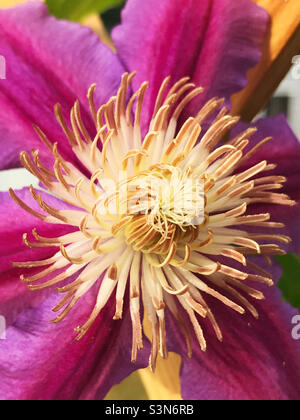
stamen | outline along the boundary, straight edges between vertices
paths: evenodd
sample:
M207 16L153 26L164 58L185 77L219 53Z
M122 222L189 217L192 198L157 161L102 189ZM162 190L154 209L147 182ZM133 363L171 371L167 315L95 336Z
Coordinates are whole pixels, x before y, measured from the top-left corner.
M68 127L63 115L61 106L60 104L56 104L54 108L54 111L56 118L62 129L69 142L72 147L76 145L76 142L74 134Z

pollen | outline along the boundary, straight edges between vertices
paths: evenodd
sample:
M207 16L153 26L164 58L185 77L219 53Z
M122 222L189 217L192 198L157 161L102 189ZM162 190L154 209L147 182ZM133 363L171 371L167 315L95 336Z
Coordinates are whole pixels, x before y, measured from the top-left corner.
M31 241L27 233L23 234L24 243L31 248L49 248L49 255L55 246L55 254L44 260L13 262L14 266L25 269L20 279L33 291L54 286L63 296L53 310L56 314L53 323L62 322L88 291L93 290L95 298L90 316L82 326L74 325L77 341L86 334L111 297L115 299L115 320L121 320L124 310L129 309L132 323L132 361L137 360L137 351L143 347L143 331L140 310L142 304L152 327L152 347L149 364L154 371L158 353L167 358L165 314L167 309L174 317L186 340L187 352L191 356L191 333L195 335L202 350L206 351L205 328L213 328L217 339L222 342L223 337L212 302L208 307L207 296L212 297L239 314L248 312L258 319L258 313L252 301L264 299L263 292L248 285L248 281L255 281L263 287L273 285L271 273L260 267L259 260L271 263L271 256L285 253L278 244L290 243L290 238L276 232L285 225L277 221L271 221L269 213L247 212L254 203L290 205L295 203L284 193L278 192L286 181L285 177L269 174L276 166L265 160L249 167L246 161L271 138L265 138L251 147L251 137L256 130L252 127L230 139L230 130L238 123L238 117L229 115L222 99L212 98L192 117L179 124L188 103L204 90L185 77L169 88L170 76L164 80L158 92L149 126L145 128L143 116L143 99L149 84L145 81L136 92L132 92L131 83L136 73L124 73L117 94L97 110L94 99L95 85L91 86L87 95L91 118L94 123L94 133L89 132L82 117L80 103L76 101L67 120L58 104L53 111L70 146L70 160L61 154L59 144L51 139L38 127L33 127L48 150L54 164L50 167L41 162L38 150L20 153L21 164L38 179L43 190L30 186L31 195L40 207L39 212L22 201L11 188L10 195L26 211L46 223L73 226L73 232L53 238L43 237L33 228ZM61 200L60 208L53 208L48 203L44 189ZM189 322L182 321L184 311ZM127 289L129 301L124 300ZM38 268L32 275L30 268ZM75 168L74 159L80 163Z

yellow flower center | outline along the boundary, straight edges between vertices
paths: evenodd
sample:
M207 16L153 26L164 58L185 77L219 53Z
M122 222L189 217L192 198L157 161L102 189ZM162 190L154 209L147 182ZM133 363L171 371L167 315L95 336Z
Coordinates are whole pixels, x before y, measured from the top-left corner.
M142 172L137 169L142 162L138 161L134 169L135 175L128 178L126 173L122 174L126 178L119 182L114 191L109 197L103 198L100 204L104 214L122 215L112 228L112 232L115 237L124 235L127 244L132 246L135 251L142 251L149 254L174 254L177 249L185 249L186 244L195 236L200 225L204 223L204 183L201 178L193 177L190 168L182 172L181 168L164 164L155 165Z

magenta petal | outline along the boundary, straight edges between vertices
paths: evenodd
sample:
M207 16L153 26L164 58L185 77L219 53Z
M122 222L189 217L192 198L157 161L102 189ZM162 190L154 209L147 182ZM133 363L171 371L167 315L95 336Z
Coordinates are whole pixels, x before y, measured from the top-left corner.
M202 86L207 90L200 96L198 101L194 101L191 113L195 112L204 101L214 96L225 97L228 105L231 95L245 86L247 82L246 74L247 70L255 65L260 59L260 48L268 19L267 12L249 0L242 0L237 2L230 0L186 0L183 5L182 0L129 0L122 13L122 24L113 31L113 39L121 59L129 71L137 70L137 76L133 83L136 89L143 80L150 80L150 94L145 98L145 102L148 114L145 121L148 121L161 81L170 74L172 83L183 77L190 76L195 83Z
M218 342L210 326L206 324L205 333L207 341L207 350L204 354L195 343L192 359L188 359L184 355L181 373L181 391L183 399L212 400L224 399L229 400L257 400L264 399L269 400L300 399L300 341L292 339L292 329L296 326L292 323L292 319L298 312L287 303L283 302L278 289L274 288L264 288L265 300L253 302L259 313L260 318L256 320L249 315L240 315L231 311L223 305L213 300L206 299L209 303L223 332L223 343ZM183 339L179 336L176 326L168 333L175 352L181 347L181 352L185 351L182 345ZM274 276L278 279L280 270L276 267L273 271Z
M116 55L106 46L100 42L98 37L89 28L83 27L78 24L65 21L60 21L49 15L47 8L41 1L24 3L16 8L5 10L0 10L0 51L6 62L6 80L0 80L0 145L1 149L0 168L8 168L18 165L18 155L21 150L41 149L41 156L45 149L32 128L33 123L39 125L52 141L59 141L59 149L63 155L67 155L67 141L54 117L53 108L56 103L61 103L64 113L67 117L77 97L82 105L82 113L88 128L92 128L91 118L88 114L87 91L92 82L98 84L95 99L97 107L105 102L117 89L123 69Z
M55 225L44 223L32 215L26 212L22 209L10 198L9 194L1 192L0 195L0 315L5 316L7 324L11 324L19 313L26 308L36 305L42 301L49 291L34 293L27 288L20 280L20 275L24 270L10 266L12 261L26 261L47 258L55 252L56 248L31 249L24 245L22 237L24 233L29 233L29 239L33 228L36 227L39 234L51 237L62 235L73 230L72 228L61 225ZM27 187L16 193L24 201L34 209L39 210L38 206L33 199ZM59 208L60 201L51 196L47 196L46 201L54 207ZM27 271L28 275L34 269Z
M257 121L252 125L259 129L251 139L248 147L252 147L264 138L271 136L272 140L267 143L247 162L247 166L251 166L263 160L267 160L268 162L277 164L277 168L272 171L266 172L266 176L274 174L284 176L288 179L283 189L278 191L287 194L298 203L294 206L271 205L267 206L255 206L255 212L260 211L270 211L273 221L282 222L287 226L283 229L277 229L276 232L285 234L291 236L293 240L286 251L300 253L300 156L300 142L290 128L285 117L281 115L273 118L264 118ZM239 123L232 133L233 136L249 127L244 123Z
M129 311L125 310L122 321L113 321L114 308L112 299L94 323L91 329L81 341L74 342L75 334L73 328L85 321L92 309L95 297L95 291L93 290L80 300L66 319L59 324L55 325L49 323L51 316L51 309L57 302L58 298L57 294L52 295L40 306L36 309L30 309L21 314L15 323L7 331L7 339L0 342L0 399L41 400L82 400L102 399L113 385L119 382L134 370L145 366L147 358L140 352L137 364L130 363L131 337Z

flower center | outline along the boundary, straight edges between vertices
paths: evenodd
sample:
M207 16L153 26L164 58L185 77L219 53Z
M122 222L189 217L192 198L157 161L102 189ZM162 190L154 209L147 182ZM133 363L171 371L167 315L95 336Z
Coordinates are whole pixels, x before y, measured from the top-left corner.
M192 176L192 168L183 169L165 164L163 165L156 165L145 171L139 173L119 184L118 191L111 195L107 201L107 212L123 215L120 220L113 228L113 233L116 237L121 234L125 235L126 243L132 246L134 250L149 253L172 255L178 249L185 249L186 244L196 236L200 225L204 223L204 184L203 179Z

